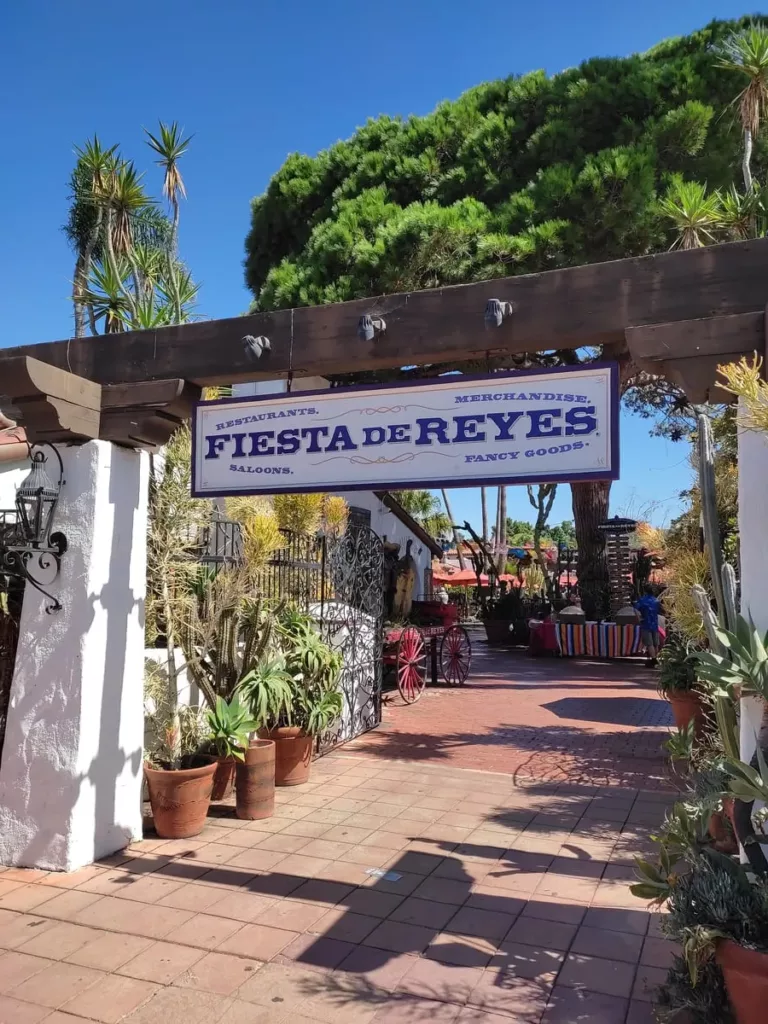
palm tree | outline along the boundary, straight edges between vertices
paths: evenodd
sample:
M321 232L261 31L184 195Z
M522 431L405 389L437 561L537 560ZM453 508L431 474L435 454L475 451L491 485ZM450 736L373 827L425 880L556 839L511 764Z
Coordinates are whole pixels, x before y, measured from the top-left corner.
M747 79L747 83L736 99L743 133L743 151L742 172L746 191L750 192L752 188L751 159L754 139L759 132L761 121L768 107L768 28L753 21L749 26L732 36L720 47L716 66L736 72Z
M679 177L675 177L663 198L658 203L659 212L672 223L677 232L677 237L670 248L691 249L711 244L716 240L714 232L722 225L722 201L719 192L708 193L705 185L695 181L686 181Z
M489 538L488 527L487 491L486 487L481 487L481 502L482 524L482 538L486 545Z
M496 538L497 570L499 574L503 573L506 567L508 548L506 531L507 519L507 497L506 486L500 486L497 490L496 529L495 534Z
M177 164L187 149L192 136L183 139L183 129L174 121L169 126L160 121L158 137L145 129L149 145L160 157L156 162L164 171L163 192L173 209L171 244L171 253L175 254L177 250L179 215L179 197L187 198L184 183Z
M86 332L86 306L84 299L93 260L97 252L104 214L104 199L106 183L115 164L117 145L105 150L95 134L93 140L88 140L82 148L75 147L77 162L70 180L70 192L71 204L68 222L64 230L76 253L76 259L72 294L76 337L84 337Z
M464 570L466 566L465 560L461 548L461 540L459 536L458 531L455 526L449 501L447 491L443 488L441 492L446 513L449 521L458 558L460 569Z

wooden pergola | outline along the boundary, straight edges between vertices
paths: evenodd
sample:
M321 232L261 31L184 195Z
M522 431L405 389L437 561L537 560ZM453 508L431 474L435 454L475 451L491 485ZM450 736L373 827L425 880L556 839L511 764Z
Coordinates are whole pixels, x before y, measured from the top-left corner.
M768 238L442 288L126 333L49 342L0 350L0 406L23 422L31 439L80 440L97 437L135 448L161 445L188 413L202 386L295 376L325 376L402 367L604 345L614 354L628 353L636 367L672 379L695 402L705 401L713 391L716 364L766 349ZM499 327L487 326L483 312L491 297L512 305ZM386 328L366 341L357 328L363 316L381 317ZM269 344L257 359L245 338L269 338Z

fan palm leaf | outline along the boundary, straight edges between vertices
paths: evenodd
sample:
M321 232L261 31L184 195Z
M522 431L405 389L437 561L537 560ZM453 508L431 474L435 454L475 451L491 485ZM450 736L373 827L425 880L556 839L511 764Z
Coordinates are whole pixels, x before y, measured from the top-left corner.
M670 248L691 249L701 247L716 241L715 232L722 223L722 199L718 191L708 193L705 185L695 181L686 181L678 177L674 179L664 197L659 200L658 207L660 214L672 224L678 235Z
M154 135L144 128L150 148L160 157L156 162L164 171L164 177L162 190L173 210L172 249L175 253L177 244L179 213L179 197L186 198L186 188L178 165L180 159L186 152L192 136L185 138L183 130L175 121L170 124L160 122L158 135Z

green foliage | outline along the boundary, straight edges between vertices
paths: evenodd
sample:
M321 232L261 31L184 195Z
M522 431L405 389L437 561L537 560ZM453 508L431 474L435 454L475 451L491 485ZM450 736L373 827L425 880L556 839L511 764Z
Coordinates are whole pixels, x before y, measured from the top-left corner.
M279 629L282 637L281 647L285 654L287 669L294 682L289 724L299 725L308 735L318 735L327 729L342 713L342 697L337 684L343 665L342 652L335 651L322 639L311 617L294 609L289 609L282 615Z
M398 502L432 537L436 538L451 534L452 524L439 499L429 491L425 490L393 491L393 496Z
M243 762L250 736L258 727L258 723L252 716L249 709L242 704L237 694L228 702L221 697L217 698L215 707L207 711L207 720L211 734L211 739L220 757L233 757Z
M672 1024L676 1020L681 1020L681 1011L688 1011L690 1024L737 1024L731 1011L721 971L714 962L707 962L700 966L697 972L697 983L693 985L686 962L680 957L675 957L672 967L658 993L656 1008L659 1020Z
M271 653L261 658L259 662L245 674L239 685L239 692L248 705L253 716L261 728L271 729L286 721L290 721L293 700L294 680L286 669L286 661L282 654Z
M686 181L695 178L724 193L733 179L741 148L741 127L734 117L720 116L743 85L742 70L716 68L711 50L748 22L715 22L690 36L669 40L640 56L594 59L549 78L543 71L482 84L424 117L377 118L315 157L292 154L252 205L251 231L246 242L246 279L260 309L345 300L366 295L600 261L666 249L675 240L674 230L658 214L658 202L675 175ZM756 138L753 160L757 178L767 165L764 143Z
M665 643L659 654L659 672L658 689L660 694L666 697L673 693L688 692L695 689L697 680L696 673L696 664L697 648L694 642L674 630L670 630Z
M735 631L720 629L716 632L717 640L724 650L721 654L713 650L699 652L696 656L698 676L713 687L729 696L738 695L761 697L764 701L768 699L768 634L762 635L751 620L738 615Z

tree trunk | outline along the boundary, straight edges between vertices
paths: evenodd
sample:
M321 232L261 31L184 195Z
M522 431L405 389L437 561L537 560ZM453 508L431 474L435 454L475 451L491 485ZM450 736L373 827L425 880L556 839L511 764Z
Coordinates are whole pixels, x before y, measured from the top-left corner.
M498 504L497 561L497 570L500 575L505 571L507 559L507 532L506 528L507 512L507 495L506 486L499 487Z
M482 520L482 536L483 542L487 544L488 540L488 520L487 497L487 490L485 487L481 487L481 498Z
M455 527L447 493L445 489L441 491L447 515L451 523L454 542L456 548L460 569L464 570L466 567L462 551L461 550L459 534Z
M744 148L742 166L743 178L746 192L750 192L752 188L751 159L753 146L752 134L749 129L745 129L743 135Z
M571 484L573 515L578 548L577 572L582 606L589 621L607 617L610 612L610 592L604 535L596 527L608 517L610 481L590 481Z
M86 336L86 314L83 300L87 279L84 273L84 253L80 252L76 261L73 284L73 292L72 296L74 311L74 336L78 338Z

